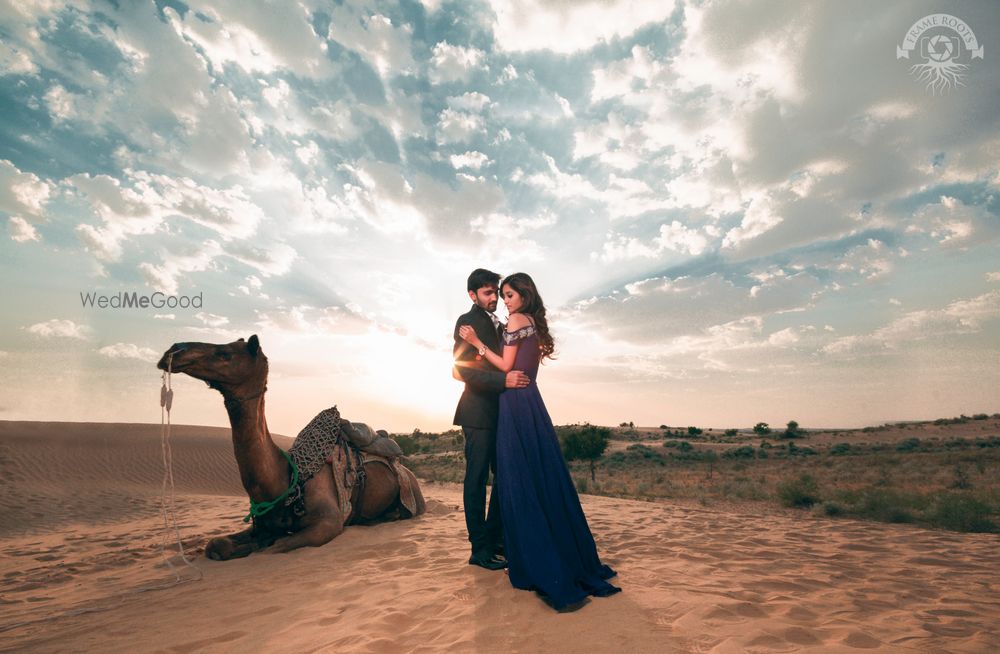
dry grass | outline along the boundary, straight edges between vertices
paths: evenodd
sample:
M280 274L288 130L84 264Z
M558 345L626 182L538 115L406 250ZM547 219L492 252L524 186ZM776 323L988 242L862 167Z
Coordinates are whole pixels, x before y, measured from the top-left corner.
M968 419L945 424L929 422L852 430L816 431L794 441L762 438L745 432L725 437L714 429L692 438L675 434L655 441L648 438L649 430L628 430L627 440L616 439L596 465L596 482L591 482L587 461L570 462L570 470L580 492L626 498L694 500L706 505L739 502L805 507L826 516L849 516L891 522L908 522L964 531L997 531L1000 520L1000 418ZM460 446L454 452L415 456L407 462L421 478L461 482L465 463Z

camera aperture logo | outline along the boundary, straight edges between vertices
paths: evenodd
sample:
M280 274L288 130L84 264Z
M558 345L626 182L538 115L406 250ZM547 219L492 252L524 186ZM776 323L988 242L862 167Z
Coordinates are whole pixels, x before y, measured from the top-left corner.
M963 79L972 60L984 58L984 48L977 40L971 28L962 20L948 14L931 14L920 19L906 32L902 46L897 46L896 53L897 59L910 59L914 53L924 61L910 66L910 73L916 76L933 94L944 93L958 86L965 86Z
M120 292L110 295L100 295L94 292L85 293L80 291L80 297L83 307L113 308L117 309L140 308L202 308L203 297L201 292L194 296L182 295L166 295L158 290L150 295L139 295L136 291L131 292Z

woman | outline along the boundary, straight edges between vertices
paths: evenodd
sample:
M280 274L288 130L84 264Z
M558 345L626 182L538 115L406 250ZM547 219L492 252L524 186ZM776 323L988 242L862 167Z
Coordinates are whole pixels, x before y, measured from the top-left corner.
M459 334L501 371L521 370L533 380L526 388L509 389L501 393L497 431L497 477L500 481L498 488L510 582L516 588L537 590L553 607L560 610L583 600L589 595L606 596L621 590L604 581L617 573L599 561L595 544L559 446L554 428L535 382L539 364L543 358L553 358L554 342L547 325L544 305L532 279L526 273L516 273L506 278L501 285L501 294L509 313L502 357L485 347L471 327L461 327Z

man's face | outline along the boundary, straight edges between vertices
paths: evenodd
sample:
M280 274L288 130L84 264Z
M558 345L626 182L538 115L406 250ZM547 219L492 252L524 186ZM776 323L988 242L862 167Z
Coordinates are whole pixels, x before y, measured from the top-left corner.
M469 295L475 304L485 310L491 313L496 310L498 302L498 286L494 284L481 287L475 292L469 291Z

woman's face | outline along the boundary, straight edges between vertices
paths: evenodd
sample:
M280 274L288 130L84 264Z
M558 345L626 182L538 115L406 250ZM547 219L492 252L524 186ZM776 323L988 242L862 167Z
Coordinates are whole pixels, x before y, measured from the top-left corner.
M502 295L509 314L511 314L519 312L523 304L522 296L509 285L505 285L502 290Z

